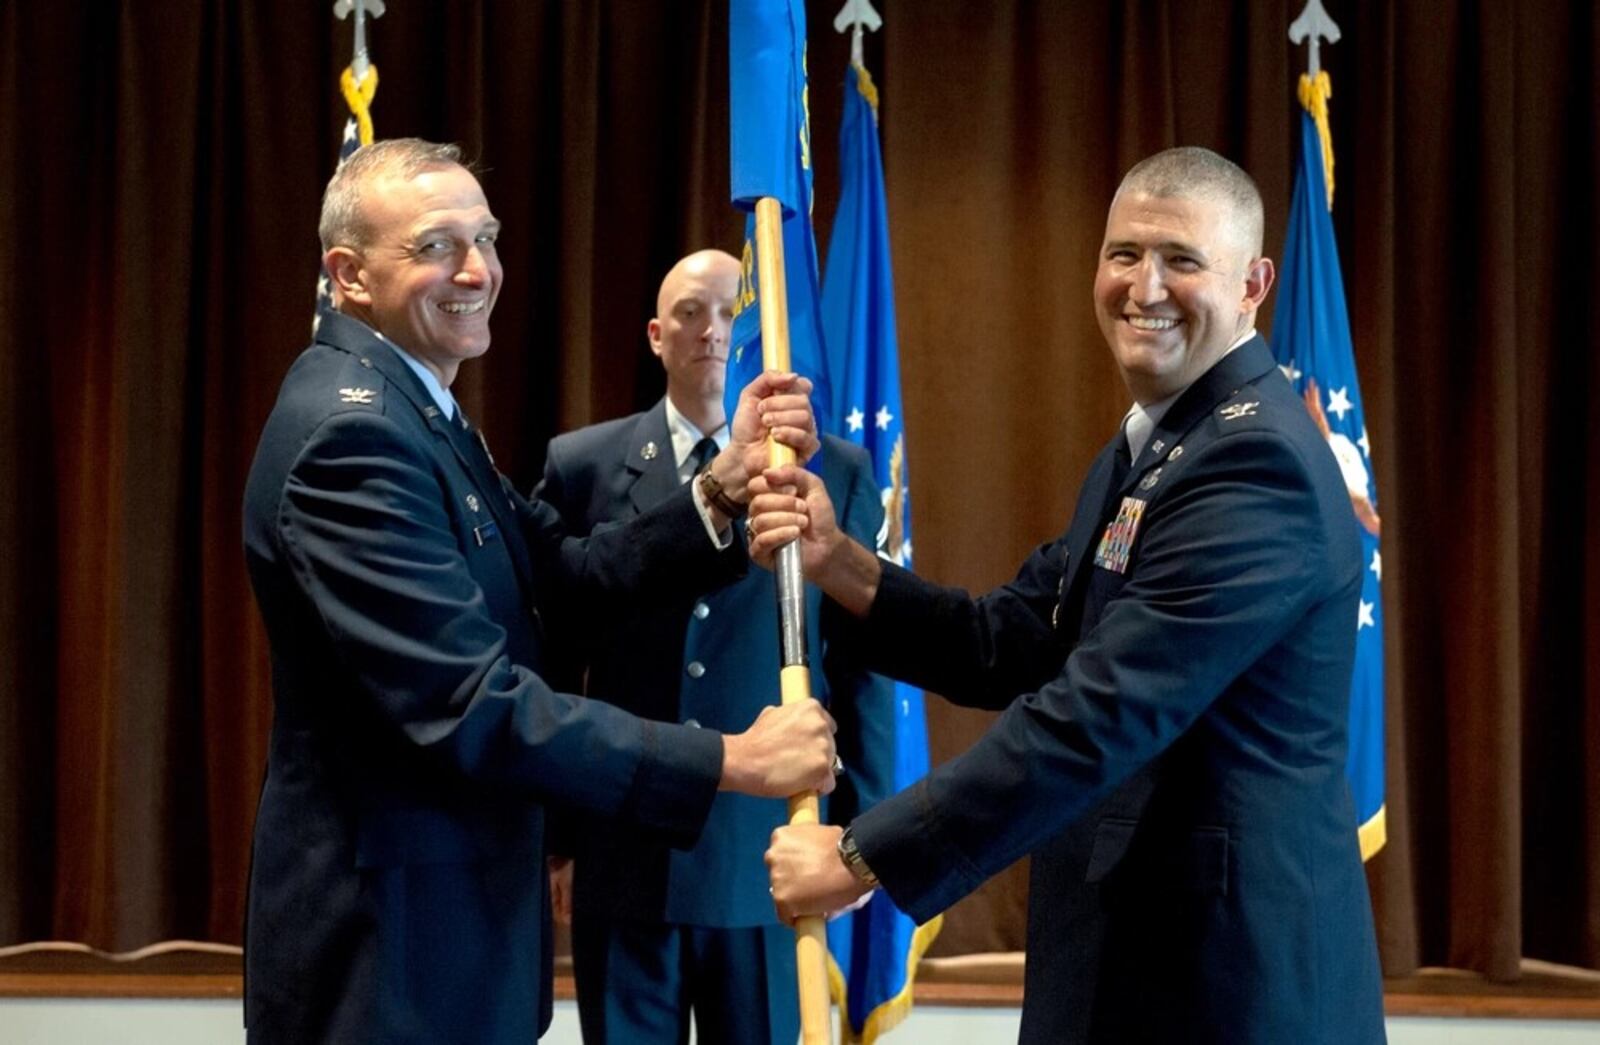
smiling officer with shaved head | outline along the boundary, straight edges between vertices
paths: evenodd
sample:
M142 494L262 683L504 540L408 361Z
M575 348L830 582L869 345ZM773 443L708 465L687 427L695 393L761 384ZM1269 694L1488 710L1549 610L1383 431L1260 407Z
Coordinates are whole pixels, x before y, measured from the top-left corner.
M727 526L746 496L746 469L764 459L768 432L808 457L817 445L803 379L763 374L741 396L726 449L709 463L721 485L716 504L686 487L631 523L586 540L572 538L550 506L521 498L504 479L449 391L461 364L489 350L489 321L504 275L495 247L501 226L455 147L399 138L361 148L335 175L325 193L320 231L338 310L322 313L314 343L291 366L263 433L244 496L246 560L271 645L275 716L255 831L246 934L246 1024L252 1045L327 1043L529 1045L547 1025L551 1014L550 915L543 854L545 805L555 804L623 823L677 847L694 844L720 789L776 798L804 788L833 789L832 721L814 700L768 712L725 733L639 719L614 707L554 691L539 675L553 634L597 599L626 592L645 600L682 596L738 575L744 558Z
M1251 178L1223 157L1201 148L1160 152L1128 172L1110 208L1092 294L1097 319L1133 401L1122 430L1092 463L1067 532L1036 549L1012 582L980 598L934 585L882 561L838 532L826 492L800 469L769 470L773 485L798 484L803 498L764 492L752 501L756 556L799 536L806 573L832 598L866 664L964 703L1003 712L974 747L855 820L849 828L780 827L768 854L776 903L786 917L839 909L878 885L918 921L930 918L1024 855L1032 855L1022 1041L1033 1043L1216 1043L1220 1045L1370 1045L1384 1040L1380 981L1370 905L1345 773L1348 705L1362 561L1346 488L1327 445L1253 326L1275 272L1261 252L1262 204Z

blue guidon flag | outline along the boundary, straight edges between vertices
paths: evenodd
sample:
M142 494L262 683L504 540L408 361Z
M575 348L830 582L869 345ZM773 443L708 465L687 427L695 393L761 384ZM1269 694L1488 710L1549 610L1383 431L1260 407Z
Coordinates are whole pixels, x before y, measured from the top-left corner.
M1331 83L1325 70L1313 78L1302 75L1298 92L1302 105L1300 155L1284 249L1272 344L1279 365L1295 386L1338 461L1360 529L1365 569L1356 627L1357 644L1349 714L1349 748L1347 769L1356 811L1362 857L1368 860L1386 841L1384 751L1383 620L1381 590L1380 519L1368 437L1331 214L1332 192L1332 151L1326 114Z
M761 371L759 276L757 265L754 207L761 197L777 198L783 213L783 262L786 276L791 368L813 381L813 404L824 431L831 394L822 346L817 250L811 226L812 167L805 59L806 19L802 0L730 0L730 38L731 196L735 205L749 212L742 254L742 273L732 329L725 396L728 417L733 417L739 391Z
M877 124L877 93L867 69L857 64L847 71L840 139L841 196L834 224L821 299L823 327L835 397L823 429L864 446L870 452L886 515L877 550L882 557L909 569L913 555L887 210ZM869 1043L904 1019L910 1008L916 963L942 927L942 915L918 927L880 889L863 908L828 924L832 994L840 1007L843 1041ZM891 794L925 776L929 766L922 690L896 682L893 730L881 740L893 744Z

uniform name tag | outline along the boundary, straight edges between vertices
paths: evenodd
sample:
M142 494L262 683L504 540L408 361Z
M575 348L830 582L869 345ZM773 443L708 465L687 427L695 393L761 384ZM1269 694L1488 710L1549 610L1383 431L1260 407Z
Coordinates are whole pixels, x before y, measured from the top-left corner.
M1107 527L1098 546L1094 559L1095 566L1119 573L1126 573L1131 549L1147 501L1132 497L1124 497L1116 517Z

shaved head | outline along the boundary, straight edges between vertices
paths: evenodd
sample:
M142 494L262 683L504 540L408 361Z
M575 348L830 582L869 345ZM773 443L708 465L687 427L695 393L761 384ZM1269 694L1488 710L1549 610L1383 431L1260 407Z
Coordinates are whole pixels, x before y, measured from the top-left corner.
M1117 192L1117 197L1140 194L1156 198L1192 200L1224 205L1228 216L1227 223L1248 253L1255 258L1262 254L1264 231L1264 208L1257 185L1245 171L1221 155L1208 149L1190 146L1169 149L1142 160L1127 172Z
M725 423L723 399L730 327L741 274L741 264L735 257L721 250L709 249L692 253L678 261L665 276L659 288L655 317L647 323L647 336L652 350L660 359L667 376L667 393L674 406L707 435Z
M1240 168L1208 149L1182 148L1163 151L1134 166L1124 179L1109 210L1094 290L1097 318L1125 382L1137 402L1148 405L1176 395L1204 374L1253 328L1257 312L1273 283L1275 268L1261 253L1263 207L1254 183Z
M659 288L656 306L656 316L658 320L669 314L672 308L672 303L687 282L710 275L724 278L730 274L737 281L740 268L740 262L730 254L719 249L704 249L688 255L678 261L666 274Z

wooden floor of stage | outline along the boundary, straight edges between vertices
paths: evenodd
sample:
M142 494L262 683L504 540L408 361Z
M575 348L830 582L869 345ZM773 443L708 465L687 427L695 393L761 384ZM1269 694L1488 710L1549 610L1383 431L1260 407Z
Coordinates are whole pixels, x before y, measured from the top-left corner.
M0 948L0 997L233 998L242 996L241 952L237 947L174 941L115 956L70 943L41 943ZM1385 979L1385 1010L1391 1016L1600 1020L1600 972L1530 960L1523 963L1521 978L1509 983L1492 982L1473 972L1428 967L1409 977ZM1022 1000L1023 955L1016 952L927 959L920 965L915 995L917 1003L958 1007L1019 1007ZM569 965L557 962L556 997L569 999L574 995Z

